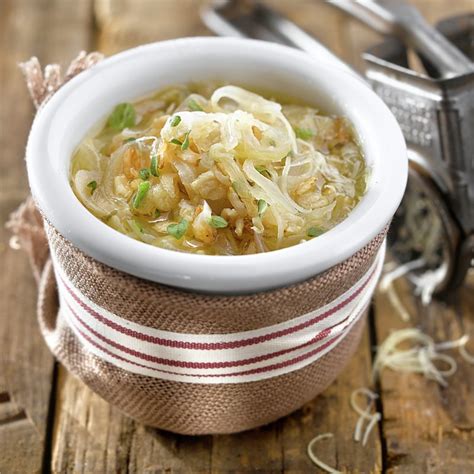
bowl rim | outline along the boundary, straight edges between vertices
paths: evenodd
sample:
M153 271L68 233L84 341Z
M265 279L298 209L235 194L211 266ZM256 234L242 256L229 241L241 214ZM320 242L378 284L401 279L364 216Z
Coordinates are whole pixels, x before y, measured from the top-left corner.
M26 155L28 177L33 197L46 219L68 240L87 255L113 268L151 281L185 289L213 293L230 294L253 293L290 285L314 276L347 259L371 241L389 223L399 204L405 190L408 168L405 142L399 126L388 108L372 90L355 76L324 60L319 61L300 51L282 45L242 38L194 37L156 42L126 50L105 59L90 69L80 74L61 87L45 105L40 108L34 120L28 141ZM215 51L231 51L236 48L246 48L254 54L277 55L281 64L303 64L338 84L344 93L344 101L353 101L352 106L369 107L372 114L365 114L359 123L378 131L364 137L362 145L367 161L375 163L366 193L346 219L318 238L287 248L266 253L240 256L208 256L167 250L137 241L109 227L90 213L73 194L68 180L60 179L51 162L49 142L55 114L65 103L71 93L81 87L86 88L89 80L103 71L150 53L156 54L167 50L182 51L191 46ZM384 167L380 163L382 157L376 156L374 150L383 151ZM352 123L358 132L358 123Z

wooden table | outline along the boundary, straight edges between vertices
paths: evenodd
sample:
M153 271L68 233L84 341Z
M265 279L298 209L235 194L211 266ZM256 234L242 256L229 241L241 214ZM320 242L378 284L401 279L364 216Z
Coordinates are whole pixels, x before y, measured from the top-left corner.
M474 283L471 279L451 306L433 304L424 309L412 295L407 281L398 281L396 288L413 317L411 323L403 323L384 293L377 294L371 317L356 355L337 381L320 396L289 417L260 429L236 435L197 437L180 436L145 427L123 415L102 400L55 362L40 335L35 318L36 289L25 254L8 247L9 235L1 225L0 230L0 473L48 471L59 472L311 472L317 471L305 454L307 442L318 433L333 432L335 437L318 445L317 452L328 463L348 472L429 472L474 473L474 368L458 358L459 367L446 389L417 375L401 375L386 370L377 387L383 419L365 449L351 440L356 417L348 405L349 394L356 388L369 385L373 346L385 338L391 329L417 325L438 340L453 339L468 331L474 335ZM0 0L1 55L0 60L0 151L0 223L28 195L23 153L33 113L17 63L37 54L43 63L60 61L65 64L81 49L102 51L109 54L141 43L180 36L209 34L199 19L198 11L203 2L190 0ZM315 0L276 0L268 2L313 33L343 58L361 68L360 52L379 38L363 27L337 13L324 2ZM430 21L467 11L474 6L470 0L416 0L417 4Z

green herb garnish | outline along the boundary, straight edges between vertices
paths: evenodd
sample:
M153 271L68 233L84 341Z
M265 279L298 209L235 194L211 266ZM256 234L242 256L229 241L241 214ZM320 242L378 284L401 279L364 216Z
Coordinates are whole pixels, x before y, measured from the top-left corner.
M153 176L158 177L160 173L159 173L157 160L158 160L157 154L155 153L154 152L151 156L150 168L150 172Z
M181 146L183 145L183 141L182 143L179 139L173 138L170 142L176 145Z
M123 143L128 143L133 142L137 139L133 137L129 137L131 138L127 138L126 141L125 139Z
M179 115L175 115L172 119L170 123L171 128L172 127L176 127L181 121L181 117Z
M139 184L137 192L134 198L132 203L134 208L137 209L140 205L148 192L150 188L150 182L148 181L144 181Z
M161 215L161 211L159 209L155 209L154 216L156 219L160 217Z
M189 146L189 137L190 131L189 131L185 134L184 141L182 142L181 149L182 151L186 150Z
M120 131L126 128L131 127L135 125L135 121L136 115L134 107L128 103L121 103L115 107L107 122L108 126L115 130Z
M258 165L254 167L256 168L256 169L259 173L268 178L271 178L271 176L269 172L264 166Z
M87 185L87 187L91 189L91 194L96 190L97 186L97 182L94 180L90 182Z
M258 214L261 218L266 211L269 206L267 202L265 200L261 199L259 200L258 201Z
M296 137L304 140L308 140L312 138L314 135L313 131L312 131L309 129L302 128L298 127L294 127L294 132L295 130Z
M208 220L208 222L212 227L217 229L221 228L225 228L228 226L228 222L223 218L220 216L211 216Z
M192 111L203 111L203 109L194 99L190 99L188 102L188 106L191 110Z
M181 219L180 223L174 224L170 224L167 228L167 232L178 240L182 238L186 232L188 228L188 221L185 219Z
M145 181L149 179L150 175L150 170L146 168L144 168L139 171L139 177L143 180Z
M307 236L312 237L316 237L324 233L324 230L321 229L313 226L314 227L310 227L307 232Z

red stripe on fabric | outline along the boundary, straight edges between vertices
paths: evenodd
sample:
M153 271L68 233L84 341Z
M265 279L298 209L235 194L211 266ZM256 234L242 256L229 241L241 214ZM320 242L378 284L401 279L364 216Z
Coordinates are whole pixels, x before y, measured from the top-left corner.
M78 327L74 326L75 330L84 338L95 347L114 358L139 367L158 372L163 373L174 375L187 375L174 372L158 369L144 365L128 359L120 356L110 351L106 348L97 343L89 336L79 329Z
M115 354L99 344L78 328L74 327L87 341L100 350L117 359L136 366L157 372L171 375L200 378L208 378L225 377L249 375L276 370L279 368L284 368L306 359L322 351L342 336L342 333L329 340L323 345L308 353L285 362L250 370L239 372L223 374L185 374L168 371L147 366L128 359Z
M194 369L212 369L237 367L259 362L283 355L305 347L310 346L322 340L328 336L333 328L342 324L348 319L348 317L337 324L319 333L309 341L292 348L276 351L275 352L237 361L217 362L190 362L180 361L153 356L127 347L110 339L91 328L73 309L67 301L66 303L74 318L88 331L107 344L125 353L149 362L176 367ZM357 318L361 313L359 311Z
M182 341L178 341L147 335L125 327L108 319L96 311L84 302L75 294L61 276L61 280L69 293L73 298L86 312L99 321L108 326L128 336L154 344L161 345L166 347L199 350L220 350L233 349L261 343L280 337L288 335L311 326L325 319L341 309L352 301L355 297L359 295L367 285L377 269L374 269L361 287L344 300L315 318L295 326L264 335L236 341L223 342L217 343L194 343Z

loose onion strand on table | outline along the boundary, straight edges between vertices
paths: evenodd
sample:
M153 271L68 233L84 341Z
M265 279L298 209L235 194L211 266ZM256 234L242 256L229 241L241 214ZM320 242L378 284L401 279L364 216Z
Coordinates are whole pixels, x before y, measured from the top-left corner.
M355 428L353 437L355 442L360 442L362 438L362 446L365 446L368 440L369 435L381 418L381 414L378 412L371 413L373 406L373 402L379 397L376 393L367 388L363 387L353 391L351 394L350 401L351 408L359 415ZM314 445L324 439L332 438L334 435L331 433L324 433L314 437L308 444L307 449L307 453L312 462L321 469L331 474L337 474L342 472L328 465L318 458L314 452ZM357 398L361 395L365 395L367 397L368 401L366 408L361 408L357 402ZM366 427L362 436L362 430L364 423L366 423Z
M417 328L407 328L392 332L377 349L373 370L374 379L379 376L381 372L385 367L397 372L419 373L443 386L449 385L446 378L451 376L457 371L457 364L454 358L441 352L447 350L458 349L460 355L467 363L474 364L474 356L467 351L466 346L469 340L469 335L465 334L456 340L437 342ZM354 441L358 442L362 441L362 446L366 445L370 433L383 416L378 412L371 412L374 400L378 398L377 394L366 388L361 388L352 392L350 399L351 406L359 416L354 429ZM401 265L393 261L387 262L384 266L384 273L379 286L380 291L386 292L391 302L403 320L410 320L410 314L402 304L393 284L394 281L415 269L424 267L425 263L423 257ZM313 462L324 471L329 473L340 472L324 463L314 454L314 444L324 438L333 437L332 433L323 434L312 439L308 447L308 455ZM420 279L417 293L421 298L425 295L423 303L427 305L426 294L430 299L433 286L431 274L429 278ZM365 395L368 399L367 407L363 409L357 403L356 398L361 395ZM412 343L408 349L400 349L401 344ZM442 369L437 366L440 362L446 364L448 368ZM363 435L362 433L364 424L366 425Z
M80 200L92 213L117 230L143 242L173 250L207 254L232 255L263 252L291 246L321 235L347 216L365 192L366 170L361 152L349 123L344 118L321 115L316 109L295 104L283 105L241 88L229 85L212 90L210 86L202 86L199 94L184 86L169 88L133 104L123 103L116 107L99 133L93 134L82 142L72 158L71 177L73 189ZM182 232L174 232L179 225Z
M312 462L318 467L324 471L331 474L342 474L342 472L335 469L325 463L318 458L314 453L313 449L315 444L322 440L335 437L332 433L324 433L319 435L318 435L311 440L308 444L307 449L307 453Z
M454 374L457 369L457 362L450 356L440 353L442 351L458 348L461 357L469 363L474 365L474 356L468 353L466 346L470 337L466 334L455 340L435 343L432 338L416 328L408 328L393 332L378 348L373 368L374 375L378 375L383 368L388 367L395 371L404 372L421 373L429 379L434 380L444 386L448 385L445 378ZM351 407L359 416L355 426L353 437L355 442L361 442L362 446L366 445L370 434L382 417L381 413L372 411L374 401L378 398L378 394L367 388L363 387L355 390L351 393L350 400ZM314 445L321 440L334 437L332 433L325 433L316 436L309 443L307 447L307 453L312 462L322 470L329 473L337 473L341 472L321 461L314 452ZM407 341L414 341L419 344L404 350L397 348L400 344ZM368 401L366 408L361 408L357 402L357 398L364 394ZM448 368L444 370L439 369L433 362L441 361L447 364ZM364 432L362 433L364 424L366 424Z
M360 415L356 425L354 435L354 439L357 443L361 441L363 422L368 422L362 438L362 446L366 445L369 436L376 423L381 419L381 415L379 412L371 413L374 401L378 398L379 395L367 388L363 387L353 391L350 398L350 403L353 410ZM360 395L365 395L368 399L368 403L365 409L361 409L357 402L357 397Z
M457 364L454 358L440 352L455 347L461 347L467 342L467 338L464 337L456 341L449 341L436 344L432 338L416 328L409 328L396 331L390 334L384 342L378 347L373 368L373 374L376 378L383 368L389 368L395 371L404 372L421 373L427 378L437 381L441 386L447 386L447 381L444 379L454 374L457 368ZM399 347L402 343L408 341L412 342L412 346L407 349L400 349ZM446 363L447 369L442 369L437 366L436 362Z

